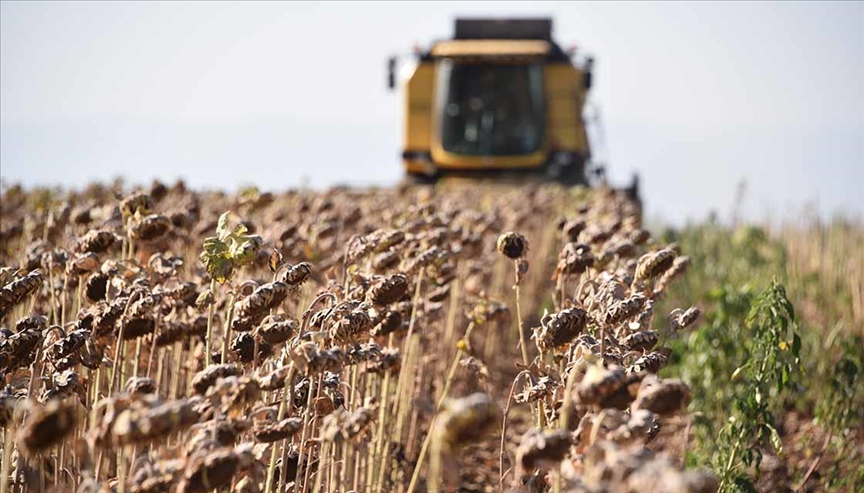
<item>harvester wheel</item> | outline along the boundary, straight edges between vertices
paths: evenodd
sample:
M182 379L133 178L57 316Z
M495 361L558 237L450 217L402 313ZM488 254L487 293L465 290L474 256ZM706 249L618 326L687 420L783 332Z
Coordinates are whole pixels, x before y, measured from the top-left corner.
M429 175L418 173L406 173L403 179L403 183L407 185L434 185L438 179L438 175Z
M587 185L587 180L585 174L585 167L583 162L577 162L570 165L561 167L557 169L555 174L549 177L557 182L568 186Z

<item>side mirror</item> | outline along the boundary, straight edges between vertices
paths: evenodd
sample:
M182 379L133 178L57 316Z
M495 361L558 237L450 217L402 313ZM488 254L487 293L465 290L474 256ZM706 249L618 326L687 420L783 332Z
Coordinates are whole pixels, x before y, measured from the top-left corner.
M395 89L396 85L396 75L397 57L390 57L388 60L388 88L391 90Z
M584 67L584 73L583 86L586 91L590 90L592 86L593 82L593 69L594 61L593 57L587 57Z

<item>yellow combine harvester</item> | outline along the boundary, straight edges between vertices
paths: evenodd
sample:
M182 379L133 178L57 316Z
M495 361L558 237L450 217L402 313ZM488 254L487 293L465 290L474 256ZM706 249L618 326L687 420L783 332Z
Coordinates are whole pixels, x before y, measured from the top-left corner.
M435 42L428 51L416 50L416 68L404 84L405 107L403 161L407 177L415 181L433 181L443 175L497 175L512 173L544 176L569 184L587 184L591 150L583 114L587 94L591 87L593 59L575 61L572 53L566 53L551 37L552 23L551 19L510 19L506 20L456 19L454 39ZM397 58L389 60L389 87L396 87Z

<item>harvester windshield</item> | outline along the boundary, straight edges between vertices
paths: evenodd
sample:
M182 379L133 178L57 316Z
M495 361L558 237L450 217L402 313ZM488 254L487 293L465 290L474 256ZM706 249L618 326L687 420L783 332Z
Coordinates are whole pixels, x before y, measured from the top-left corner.
M472 63L449 60L440 60L438 105L442 147L447 151L455 154L500 156L529 154L538 151L543 145L544 119L542 66L537 63L508 64Z

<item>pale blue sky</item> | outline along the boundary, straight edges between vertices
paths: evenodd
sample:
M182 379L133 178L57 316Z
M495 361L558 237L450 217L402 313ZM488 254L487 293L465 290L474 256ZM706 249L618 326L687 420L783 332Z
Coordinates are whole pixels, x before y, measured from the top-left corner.
M0 2L0 177L8 183L77 185L122 175L132 182L183 177L191 186L229 188L250 184L277 191L309 180L314 187L335 184L394 184L400 177L401 95L385 91L386 57L452 34L455 15L549 15L554 17L554 35L563 46L576 44L597 58L594 98L603 115L611 178L623 184L638 169L649 214L675 221L703 217L710 209L729 212L738 182L747 179L746 212L752 217L790 217L807 202L815 202L825 216L836 211L864 215L864 3L542 3L251 3Z

